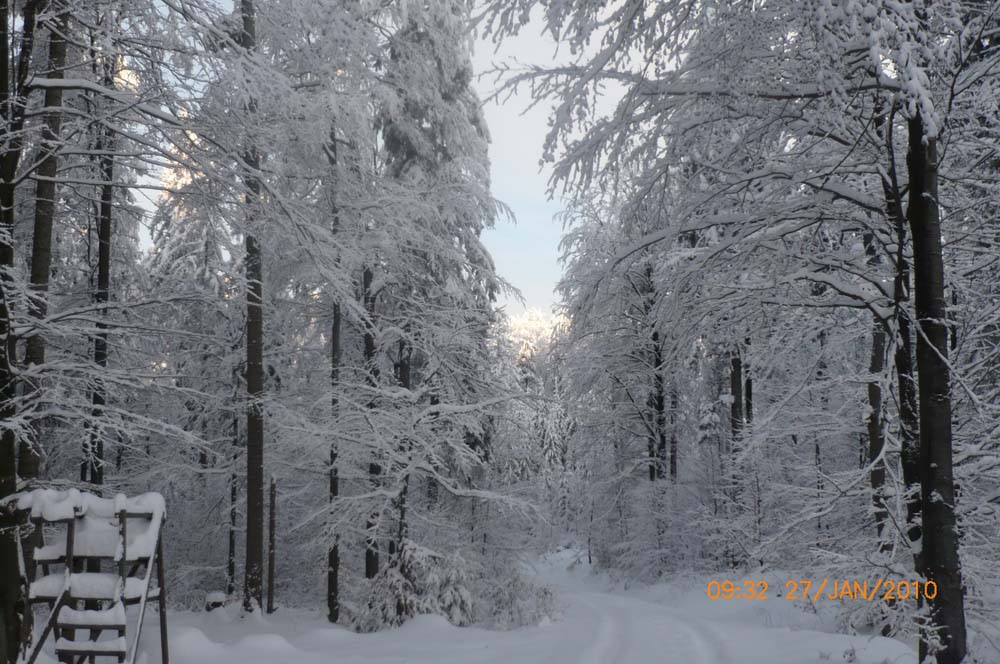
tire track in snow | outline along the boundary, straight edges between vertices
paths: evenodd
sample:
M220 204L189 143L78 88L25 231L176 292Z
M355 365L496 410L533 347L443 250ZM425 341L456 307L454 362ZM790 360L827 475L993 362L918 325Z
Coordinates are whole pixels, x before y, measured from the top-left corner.
M727 652L724 647L725 636L662 605L610 593L586 592L565 592L565 598L579 606L585 607L588 614L595 616L594 636L580 654L578 661L582 664L647 664L653 661L669 664L723 664L737 660L726 659Z
M568 593L568 598L587 608L589 612L596 616L597 622L594 638L588 646L580 655L579 664L617 664L622 650L622 640L624 633L623 625L608 611L600 606L603 602L594 602L593 593Z
M725 664L729 662L736 662L737 660L730 657L725 646L726 638L719 630L709 627L698 621L682 618L672 611L675 624L683 626L692 636L706 664Z

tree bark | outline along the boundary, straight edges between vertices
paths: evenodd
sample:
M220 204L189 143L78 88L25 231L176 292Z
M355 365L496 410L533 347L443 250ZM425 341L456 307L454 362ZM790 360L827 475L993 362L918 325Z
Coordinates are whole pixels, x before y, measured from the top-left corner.
M649 438L649 477L652 482L664 477L665 472L664 466L667 454L667 426L666 397L663 371L662 350L659 331L654 329L652 333L653 389L650 400L653 411L652 425L653 433Z
M0 145L4 146L0 159L0 426L0 499L17 492L17 465L18 437L10 422L16 417L17 375L15 370L16 342L11 319L10 302L13 297L15 256L13 234L16 178L23 147L22 129L24 125L25 83L33 47L37 1L30 0L23 5L19 54L16 69L12 69L10 58L15 5L8 0L0 0L0 108L2 118ZM17 536L14 528L14 514L5 510L0 515L0 571L0 617L0 661L11 663L16 661L20 646L22 623L21 585L19 575L12 571L18 569Z
M679 402L676 379L671 383L670 396L670 438L669 469L671 481L676 482L678 470L678 444L677 425Z
M742 372L744 375L744 421L746 426L752 425L753 419L753 381L749 359L743 362ZM749 350L751 346L751 340L749 336L745 340L745 346L747 350L747 355L749 355Z
M45 89L44 102L46 111L42 128L40 150L41 156L37 171L34 218L30 267L30 285L31 293L29 313L34 320L41 321L47 314L47 296L51 271L53 230L58 156L60 145L62 90L56 86ZM53 2L54 14L49 32L47 78L62 79L67 50L66 33L68 26L68 10L62 1ZM19 449L18 474L22 479L30 481L38 476L41 449L36 430L33 440L22 440ZM37 330L27 339L25 362L29 367L42 365L45 361L45 337L41 330ZM37 383L30 388L37 392Z
M339 541L339 535L334 534L334 542L328 552L327 581L327 598L328 618L329 622L334 623L338 622L340 609L339 594L339 568L340 564ZM337 463L337 450L331 449L330 494L331 499L336 499L339 495L339 481Z
M913 372L913 359L911 323L907 308L909 300L910 268L905 252L907 241L906 217L903 210L902 197L897 175L893 136L893 124L891 116L885 121L880 113L875 121L883 127L888 159L888 179L883 179L883 193L885 198L886 212L896 234L896 249L893 291L894 319L896 326L893 360L896 371L898 396L898 410L900 425L900 462L905 493L906 516L905 535L914 550L921 537L920 512L919 463L916 381Z
M226 594L230 597L234 595L236 590L236 559L237 525L238 479L236 470L239 454L239 426L238 417L234 412L232 424L233 447L232 468L229 479L230 501L227 534L227 561Z
M94 300L98 307L97 333L94 343L94 361L103 373L108 364L108 330L106 304L110 301L111 249L113 226L113 188L115 161L113 156L114 134L110 128L106 128L103 132L97 146L100 157L101 178L98 226L98 282ZM92 395L92 424L89 439L85 444L81 480L97 485L104 484L104 453L103 436L95 423L104 416L107 397L102 375L98 375ZM112 90L114 85L114 62L109 60L104 63L103 85Z
M408 531L407 514L407 504L410 475L407 471L402 478L402 485L397 500L398 511L397 550L401 554ZM401 387L406 390L410 390L412 386L412 351L405 341L399 341L399 357L398 379ZM411 441L403 439L402 443L403 451L408 459L411 445Z
M744 413L743 372L741 355L738 349L731 352L730 357L730 387L732 400L730 408L730 418L732 437L734 443L740 438L744 425Z
M884 448L884 434L883 403L881 377L885 367L885 329L883 321L873 315L871 330L872 338L869 369L871 377L867 386L869 412L865 418L868 437L868 462L871 466L869 472L876 529L880 542L880 550L884 552L888 547L888 542L883 538L885 525L888 515L884 494L886 471L885 461L882 455ZM874 237L870 233L865 235L864 242L869 264L877 270L877 258Z
M331 396L331 420L336 427L339 412L340 371L342 362L342 313L340 304L335 301L332 306L331 343L331 372L330 376ZM340 559L339 542L339 533L334 532L332 545L328 551L327 562L327 598L328 620L332 623L338 623L340 613L339 576ZM333 219L333 233L338 233L340 224L338 200L339 168L338 147L336 137L336 129L335 124L331 129L327 153L332 177L331 196L331 208ZM333 520L333 510L339 496L338 444L335 436L330 445L329 493L329 500L331 504L331 523Z
M373 274L371 268L366 266L363 270L362 281L362 300L369 319L364 323L363 348L365 364L368 377L373 393L369 407L373 407L375 402L374 392L377 388L379 371L376 362L376 350L374 320L375 296L372 292ZM379 515L372 512L366 524L365 578L372 579L378 574L380 564L379 557L378 528ZM373 489L377 488L381 471L381 466L376 460L369 463L369 478Z
M247 458L246 559L244 585L244 610L248 612L260 608L262 603L264 494L263 450L264 424L262 404L263 392L263 301L261 248L256 236L258 222L261 185L259 179L260 158L257 147L251 142L244 153L245 171L244 182L247 192L245 197L247 226L245 233L245 252L247 324L246 331L247 435ZM245 51L252 53L256 48L256 18L254 0L241 0L242 33L241 43ZM247 114L253 116L256 112L256 103L252 100L248 103Z
M269 498L268 531L267 582L267 606L266 611L269 615L275 612L274 594L275 590L276 550L276 501L277 497L275 477L270 478Z
M944 651L937 653L937 664L960 664L967 652L964 601L955 512L955 495L952 468L952 437L949 352L943 252L938 204L937 138L925 134L922 116L919 111L908 122L909 136L907 162L910 188L907 215L913 241L915 304L918 329L916 354L919 383L919 459L923 536L919 572L938 585L938 594L930 601L932 625ZM921 660L931 651L930 636L922 632L920 646Z
M885 549L889 544L883 540L884 529L888 514L885 502L884 491L886 468L884 458L881 458L884 448L884 432L882 412L882 391L879 377L884 369L885 335L884 327L879 320L872 324L872 340L869 371L872 376L867 388L870 412L866 418L866 424L868 435L868 461L871 465L870 474L876 531L880 539L880 549Z

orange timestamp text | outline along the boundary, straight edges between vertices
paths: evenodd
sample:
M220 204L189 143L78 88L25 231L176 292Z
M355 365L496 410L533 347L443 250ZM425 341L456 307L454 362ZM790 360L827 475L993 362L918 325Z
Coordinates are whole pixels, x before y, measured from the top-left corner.
M933 599L937 596L938 587L935 581L878 579L872 580L834 580L824 578L820 580L802 579L785 581L784 588L773 588L766 580L748 580L740 582L712 580L708 582L706 592L709 599L716 600L764 600L776 597L791 600L859 600L872 602L876 600L891 601L926 598Z

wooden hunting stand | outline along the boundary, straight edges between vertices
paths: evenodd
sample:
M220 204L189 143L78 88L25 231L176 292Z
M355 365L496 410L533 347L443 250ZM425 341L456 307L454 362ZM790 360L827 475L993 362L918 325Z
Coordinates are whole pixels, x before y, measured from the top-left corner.
M153 598L158 601L162 664L168 664L168 648L161 529L165 517L164 500L159 494L150 493L131 498L121 495L108 499L73 489L64 491L37 489L16 495L16 508L26 514L34 528L34 551L27 561L22 553L21 569L26 575L29 607L44 603L49 609L48 617L36 642L25 642L21 662L34 664L48 636L55 632L55 654L60 662L72 664L94 663L97 658L113 658L120 663L135 664L147 602ZM130 636L128 606L139 605ZM156 571L156 587L151 584L154 567Z

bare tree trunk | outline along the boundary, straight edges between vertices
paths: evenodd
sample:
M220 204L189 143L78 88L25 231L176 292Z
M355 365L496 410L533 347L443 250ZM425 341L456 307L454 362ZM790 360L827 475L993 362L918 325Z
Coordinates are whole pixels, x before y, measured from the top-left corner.
M942 240L938 202L938 167L936 138L925 134L919 110L909 121L909 149L907 159L910 188L907 215L913 239L915 302L918 330L916 355L919 380L919 455L923 535L919 571L938 585L938 594L930 601L932 625L944 651L936 653L938 664L959 664L966 656L966 632L962 580L955 512L955 495L952 468L952 436L949 351ZM922 661L931 649L930 636L922 632L919 655Z
M101 177L98 228L98 281L94 299L98 307L97 333L94 343L94 363L103 371L108 365L108 326L105 321L107 314L105 306L110 301L111 251L113 224L113 181L115 176L114 143L114 134L110 128L105 128L98 143ZM93 421L89 438L84 445L84 457L81 472L81 480L103 486L105 469L103 436L96 423L104 416L107 397L102 374L95 381L92 396L92 413ZM114 85L114 58L106 57L104 64L103 84L111 90Z
M274 597L275 591L276 545L276 502L277 498L276 485L273 475L270 480L269 499L268 532L267 585L267 605L266 612L269 614L274 613L275 609Z
M332 306L331 345L331 372L330 376L331 394L331 420L336 427L339 411L340 372L342 360L342 313L340 303L334 302ZM338 623L340 610L339 579L340 556L339 545L339 533L334 532L333 542L328 552L327 561L327 597L328 619L330 623ZM331 202L334 234L339 230L339 209L338 204L339 164L335 125L331 130L327 153L332 175ZM330 446L329 497L331 505L331 522L333 508L339 496L338 443L335 437Z
M676 482L678 469L678 444L677 425L679 402L676 379L671 383L670 396L670 427L671 431L670 436L669 469L671 481Z
M741 355L738 349L731 352L730 357L730 387L732 400L730 408L730 420L733 442L739 440L744 426L744 413L743 372Z
M744 417L745 423L748 427L753 421L753 382L749 360L743 361L744 387L744 396L745 400ZM745 345L748 357L751 341L748 336L745 340Z
M394 550L400 574L412 581L412 571L406 563L404 548L408 532L407 512L408 504L408 493L410 481L410 475L407 471L402 478L402 483L396 501L398 512L398 518L397 531ZM399 356L397 367L397 378L401 387L406 390L412 389L412 351L406 342L401 340L398 347ZM409 465L409 458L412 442L404 438L401 442L402 451ZM401 599L398 599L396 609L398 616L405 616L406 609ZM475 540L475 529L476 519L473 519L473 543Z
M815 437L814 444L814 461L816 476L817 499L821 505L824 501L825 481L822 450L819 437ZM826 333L825 329L821 329L817 335L818 351L818 358L816 367L816 381L821 385L825 382L828 369L825 357ZM820 295L826 287L821 284L814 284L814 295ZM821 392L820 401L825 412L828 405L825 392ZM822 516L817 516L817 531L821 533L824 528ZM821 542L822 538L818 537L817 544ZM825 527L829 529L829 523Z
M264 493L263 466L264 419L261 401L263 397L263 317L262 256L256 233L259 222L260 185L259 176L260 157L256 145L248 145L244 156L247 217L245 239L247 294L246 362L247 406L247 455L246 558L244 588L244 610L252 611L262 606ZM241 0L242 31L241 44L248 53L256 50L256 18L254 0ZM251 99L247 111L252 116L256 111L256 103Z
M885 367L885 329L883 321L873 316L871 330L872 338L869 370L871 377L867 386L869 409L866 419L868 438L868 462L872 465L869 472L876 529L880 542L880 550L885 551L888 547L888 543L883 537L888 514L884 494L886 471L885 461L882 457L884 445L883 403L881 377ZM864 242L870 265L877 269L877 260L873 237L870 233L865 235Z
M649 450L650 460L649 477L652 482L664 477L664 464L667 453L667 431L666 397L662 361L662 351L659 331L654 329L652 335L653 387L650 401L653 411L653 433L649 439Z
M896 331L893 359L897 377L898 409L900 424L900 463L905 491L906 519L906 535L911 547L915 547L921 537L920 514L918 429L916 393L916 381L913 374L913 359L911 323L907 309L909 298L910 268L905 253L907 238L906 220L902 205L902 194L898 181L893 136L893 124L891 113L887 122L880 113L876 118L880 130L883 125L888 161L887 179L883 179L883 190L887 216L896 234L896 249L893 294Z
M16 356L16 338L13 332L10 307L14 283L12 272L15 262L13 239L14 212L17 169L22 153L26 82L33 46L38 0L30 0L23 4L19 53L16 69L11 68L12 36L16 4L6 0L0 0L0 104L2 123L0 142L4 147L0 160L0 420L4 424L0 439L0 499L17 491L17 465L18 437L9 424L16 416L17 376L15 368ZM13 514L5 510L0 515L0 569L5 570L0 576L0 661L12 663L17 659L22 634L23 608L19 575L11 571L18 569L17 541Z
M46 317L48 308L47 298L52 262L52 240L56 191L56 183L62 114L62 90L56 87L46 89L44 99L45 112L40 145L40 160L36 173L35 209L30 266L30 288L29 313L35 321L41 321ZM63 77L67 49L66 36L68 25L68 10L63 2L57 1L52 3L55 15L50 24L48 50L47 76L54 79ZM20 441L18 455L18 475L23 482L30 482L38 477L42 455L41 434L42 423L39 419L34 425L31 437ZM39 367L45 363L45 335L38 329L27 339L25 362L29 367ZM33 569L34 539L29 537L22 541L22 554L29 575ZM26 381L24 388L38 394L40 387L37 382L29 385Z
M229 516L227 532L227 564L226 591L227 597L232 597L236 591L237 525L238 479L236 471L240 448L239 433L239 418L234 412L232 422L232 442L233 446L232 467L229 479L230 502L229 507Z
M62 90L58 86L45 89L44 105L47 110L43 121L40 149L41 157L36 173L35 208L30 266L30 281L31 295L29 313L36 322L46 318L48 307L47 297L52 264L52 241L56 192L56 183L62 114ZM52 9L56 15L51 21L49 33L47 78L62 79L67 50L66 33L68 26L68 10L61 0L53 3ZM36 429L35 440L22 440L19 451L18 474L22 479L30 481L38 476L41 448ZM45 361L45 335L37 329L26 341L25 363L29 366L41 366ZM31 390L38 391L38 385L32 385ZM26 544L30 550L30 539Z
M399 516L397 535L397 551L402 553L403 544L408 532L407 515L407 504L410 475L407 471L402 478L402 484L397 501ZM399 358L398 379L401 387L406 390L410 390L412 386L412 351L404 341L400 341L399 346L400 360ZM411 441L403 439L402 444L404 453L409 456Z
M373 392L378 388L378 370L375 357L376 351L374 321L375 296L371 291L373 279L372 269L366 266L363 271L362 280L362 300L369 319L365 324L363 343L364 359L369 379ZM380 564L379 557L378 528L379 517L378 513L372 513L366 523L365 575L367 579L373 579L378 573ZM378 486L381 473L381 465L376 461L372 461L369 465L369 476L373 489ZM370 405L374 405L374 395Z
M327 597L328 619L331 623L336 623L339 619L340 606L339 595L339 569L340 563L339 534L334 534L334 541L328 552L327 571ZM341 308L339 304L333 304L333 319L331 331L331 385L333 392L331 403L333 417L335 422L339 412L339 399L337 393L339 387L341 358ZM339 495L339 474L337 462L338 454L336 440L331 444L330 453L329 494L331 503L335 503Z

